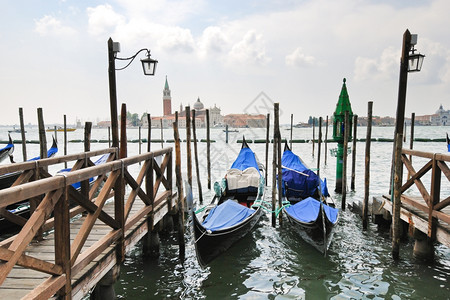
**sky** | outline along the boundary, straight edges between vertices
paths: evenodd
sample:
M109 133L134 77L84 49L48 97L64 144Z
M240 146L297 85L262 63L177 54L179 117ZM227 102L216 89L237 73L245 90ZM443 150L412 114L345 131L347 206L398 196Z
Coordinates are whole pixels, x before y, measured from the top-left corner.
M118 109L125 102L129 111L141 115L146 112L156 117L163 114L162 98L166 75L171 90L173 111L188 105L192 106L198 98L207 107L219 106L223 115L234 113L273 113L273 103L280 103L280 122L288 124L292 113L295 122L306 122L310 116L324 118L333 114L345 77L353 112L360 116L367 116L368 101L373 101L373 116L395 116L398 96L400 60L403 34L407 30L418 35L417 50L426 55L421 72L408 74L406 118L413 112L418 116L435 113L441 104L450 110L450 0L342 0L338 1L328 0L226 0L209 1L203 0L123 0L109 1L64 0L2 1L0 15L0 73L1 125L19 124L19 107L23 107L25 123L37 124L37 108L42 108L46 124L62 123L65 114L70 125L78 120L96 122L110 119L107 42L110 37L122 47L118 57L130 57L143 48L149 48L153 59L159 60L155 76L144 76L139 60L146 57L142 52L126 69L116 71ZM116 69L125 66L125 62L116 60Z

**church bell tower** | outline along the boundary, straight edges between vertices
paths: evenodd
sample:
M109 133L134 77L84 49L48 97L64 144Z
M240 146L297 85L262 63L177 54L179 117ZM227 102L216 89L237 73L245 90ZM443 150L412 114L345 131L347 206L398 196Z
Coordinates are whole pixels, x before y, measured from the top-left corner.
M171 115L171 91L170 91L167 79L167 75L166 77L165 86L163 92L163 114L164 116Z

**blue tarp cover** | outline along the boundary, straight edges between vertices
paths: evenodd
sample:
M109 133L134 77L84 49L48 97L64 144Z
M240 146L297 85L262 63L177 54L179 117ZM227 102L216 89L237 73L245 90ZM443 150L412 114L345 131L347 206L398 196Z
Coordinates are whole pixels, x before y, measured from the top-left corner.
M296 219L302 222L307 222L305 223L313 222L317 219L320 211L320 202L312 197L303 200L299 202L294 205L290 206L285 209L287 213ZM325 214L329 221L333 223L337 222L338 209L330 207L326 205L323 205Z
M53 156L54 154L58 152L58 148L56 147L52 147L48 150L47 155L48 158ZM35 157L31 159L28 160L30 161L39 160L40 158L40 156L36 156L38 157Z
M255 155L251 149L249 148L242 148L238 156L234 162L231 167L231 169L238 169L242 171L250 167L254 167L259 173L259 168Z
M322 181L316 174L305 166L302 162L299 157L289 150L284 150L282 158L282 189L283 195L286 195L285 190L285 185L287 184L289 190L287 196L290 197L297 197L306 198L310 196L313 196L316 191L319 184L319 179L322 189L322 193L325 197L329 196L328 190L326 184L326 180ZM308 175L310 176L305 176L294 171L298 171ZM285 167L290 169L283 168Z
M231 200L228 200L223 203L213 208L208 215L205 220L202 224L205 228L209 230L214 231L227 228L237 224L244 220L255 212L255 209L248 208L235 202Z

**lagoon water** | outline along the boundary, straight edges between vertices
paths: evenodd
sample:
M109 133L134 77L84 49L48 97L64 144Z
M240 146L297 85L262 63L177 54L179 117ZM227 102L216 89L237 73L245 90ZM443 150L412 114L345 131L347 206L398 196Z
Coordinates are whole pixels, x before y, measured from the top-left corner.
M175 235L161 236L161 254L158 260L147 260L142 257L141 245L137 245L121 267L120 277L114 288L119 299L450 299L450 249L436 243L434 262L417 261L412 254L414 242L411 238L401 244L399 261L392 261L389 233L378 229L376 224L370 224L368 230L363 231L360 217L348 209L340 212L340 219L333 240L326 258L298 237L285 220L283 226L272 227L269 214L263 217L253 232L235 245L203 270L197 261L188 219L186 223L186 257L183 263L179 258ZM212 183L221 178L236 157L241 145L235 142L244 135L248 140L265 139L265 129L243 129L236 133L229 133L229 143L225 144L225 134L222 128L211 129L211 138L217 142L211 144ZM392 142L371 142L370 198L388 193L392 151ZM356 189L347 193L347 203L364 199L364 164L365 142L358 142L356 149ZM339 194L334 194L336 158L328 153L326 165L324 161L324 145L322 144L320 171L322 176L327 178L329 190L340 209L341 199ZM311 143L294 143L292 151L297 154L312 168L317 167L317 143L314 156ZM205 202L211 198L211 192L207 190L206 159L206 143L199 142L198 146L200 175ZM415 138L442 139L450 127L415 127ZM414 142L414 149L431 152L446 152L446 142ZM393 127L373 127L372 138L393 138ZM293 139L311 139L312 128L294 128ZM269 148L269 175L266 201L271 201L272 143ZM261 162L265 163L265 144L250 144ZM107 139L107 129L92 129L92 139ZM68 154L82 152L83 143L68 143ZM443 175L441 198L450 196L450 184ZM35 157L39 151L39 145L27 144L28 157ZM83 128L67 134L69 140L83 139ZM129 143L128 154L132 156L139 153L139 143ZM182 144L182 166L184 180L186 177L186 146ZM29 128L27 134L27 140L38 140L37 128ZM194 167L193 188L194 199L198 199L197 178ZM138 129L128 129L128 140L138 139ZM14 155L16 161L22 161L21 147L18 143ZM106 143L92 143L91 150L106 148ZM174 139L172 130L164 129L164 139ZM366 138L366 127L359 127L357 137ZM205 129L201 128L197 130L197 139L203 139L206 135ZM423 160L415 159L413 163L416 170L423 166ZM153 129L152 134L153 139L160 139L160 129ZM282 138L289 138L291 132L281 128ZM1 139L6 140L7 128L1 127ZM61 155L63 153L62 134L58 134ZM152 149L161 149L161 143L151 143ZM425 187L430 188L430 177L424 179ZM20 134L13 132L12 139L20 139ZM185 140L185 129L180 129L181 138ZM329 143L328 149L337 147L335 143ZM147 137L147 130L142 129L142 137ZM349 157L348 174L351 170L351 157ZM419 194L414 188L407 193ZM409 133L407 130L407 141L404 145L409 145ZM46 138L50 140L52 133L48 133ZM328 136L333 135L330 126ZM173 147L172 142L163 145ZM56 172L57 167L49 171ZM143 152L147 145L142 145Z

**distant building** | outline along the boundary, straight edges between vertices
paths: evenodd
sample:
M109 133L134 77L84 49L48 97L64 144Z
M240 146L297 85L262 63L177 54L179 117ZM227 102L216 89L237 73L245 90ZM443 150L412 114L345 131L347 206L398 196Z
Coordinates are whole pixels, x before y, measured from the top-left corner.
M163 92L163 116L167 116L172 114L171 109L171 91L170 91L167 79L167 75L166 77L165 86Z
M231 126L229 127L246 128L248 127L253 128L262 128L266 127L266 116L262 114L255 115L245 114L230 114L225 116L224 117L224 122L225 124Z
M151 126L155 128L171 128L173 123L175 120L175 114L172 114L171 108L172 106L172 102L171 91L168 82L167 75L163 92L163 116L151 117ZM206 127L206 110L199 97L192 107L195 112L195 126L198 128ZM214 107L209 110L210 122L210 126L212 127L223 123L220 107L219 109L215 104ZM181 129L186 127L186 112L183 108L182 104L180 104L180 110L178 113L178 125ZM148 128L148 121L147 116L145 113L141 120L141 125ZM191 118L194 116L191 110Z
M434 115L431 115L431 125L440 126L450 126L450 110L445 110L441 104L439 108Z

